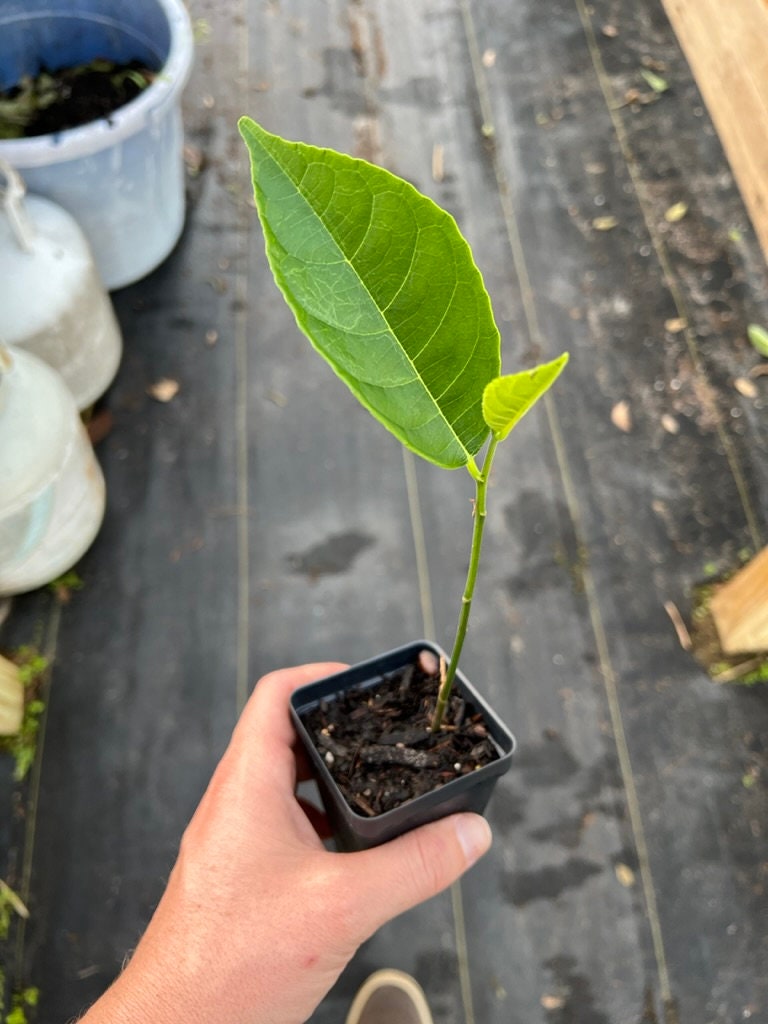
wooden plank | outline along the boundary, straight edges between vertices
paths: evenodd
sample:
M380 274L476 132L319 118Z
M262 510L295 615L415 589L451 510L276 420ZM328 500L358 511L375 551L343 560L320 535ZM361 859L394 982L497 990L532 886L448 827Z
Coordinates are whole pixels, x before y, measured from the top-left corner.
M23 690L18 667L11 661L0 654L0 736L11 736L16 734L21 727L23 712Z
M711 609L723 651L728 654L756 653L768 650L768 547L766 547L718 591L711 601Z
M765 253L768 258L768 6L764 0L731 0L725 5L718 0L663 0L668 15L690 64L720 137Z

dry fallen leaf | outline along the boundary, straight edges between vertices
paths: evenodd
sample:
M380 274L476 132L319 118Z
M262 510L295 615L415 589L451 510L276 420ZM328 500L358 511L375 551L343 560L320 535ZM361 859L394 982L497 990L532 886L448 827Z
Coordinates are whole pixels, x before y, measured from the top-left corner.
M682 317L667 319L664 324L665 330L672 334L682 332L687 326L687 320Z
M665 212L664 216L666 221L670 223L676 223L682 220L686 215L688 211L688 205L684 202L681 201L670 206Z
M670 414L663 414L661 418L661 424L664 430L669 433L675 435L679 433L680 427L678 420Z
M271 388L267 393L267 398L274 404L280 408L286 407L288 403L288 398L281 392Z
M208 283L217 295L223 295L228 292L229 286L226 280L219 276L215 276L208 279Z
M199 174L203 167L204 161L202 150L190 144L186 144L183 148L183 160L188 173L193 177Z
M166 403L171 401L175 397L179 390L180 386L178 381L168 378L164 378L147 387L147 393L154 399L160 402Z
M611 411L611 419L614 425L620 430L626 433L630 432L633 424L630 406L627 400L622 400L615 404Z
M627 864L619 863L615 865L616 877L622 886L629 888L633 886L635 882L635 873Z
M112 413L106 408L102 408L93 414L89 419L86 425L87 432L92 445L96 445L106 438L113 429L114 423Z
M739 377L734 380L734 386L739 393L745 397L750 398L757 398L759 394L758 388L751 379L744 377Z
M599 217L593 219L592 225L595 230L602 231L609 231L618 226L618 219L614 216L608 215Z
M490 48L485 50L482 56L482 63L485 68L491 68L495 65L496 59L496 51Z
M641 64L645 67L655 71L661 74L666 73L668 66L666 62L652 57L649 55L644 55L641 59Z
M444 146L440 143L435 143L433 147L432 156L432 178L437 183L441 183L444 179Z
M692 642L690 634L686 625L675 603L671 601L665 601L664 606L665 610L670 618L678 638L678 640L683 650L688 651L692 650ZM619 868L624 868L626 865L617 865L617 877ZM620 877L618 881L623 881Z
M546 1010L551 1011L561 1009L565 1006L565 998L558 995L544 994L540 1000L541 1006Z

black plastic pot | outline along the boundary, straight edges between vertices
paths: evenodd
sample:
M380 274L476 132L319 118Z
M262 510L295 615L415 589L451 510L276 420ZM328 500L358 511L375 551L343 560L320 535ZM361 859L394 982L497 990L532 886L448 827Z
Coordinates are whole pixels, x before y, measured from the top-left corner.
M455 688L466 702L470 713L481 712L499 755L497 760L469 774L455 779L438 788L376 817L364 817L353 810L342 795L301 718L324 700L329 701L337 694L356 687L375 687L383 677L413 663L420 651L428 649L440 657L446 653L429 641L417 641L353 666L346 670L298 689L291 697L291 714L298 734L309 755L324 805L338 848L345 851L362 850L382 844L418 826L460 811L483 813L498 779L509 769L516 743L512 734L464 676L457 671Z

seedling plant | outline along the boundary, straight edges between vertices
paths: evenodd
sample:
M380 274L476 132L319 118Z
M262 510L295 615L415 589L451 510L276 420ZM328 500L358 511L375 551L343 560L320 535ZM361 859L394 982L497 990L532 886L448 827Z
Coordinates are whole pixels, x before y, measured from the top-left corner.
M283 140L244 116L238 124L250 155L255 201L265 237L267 257L275 280L302 331L361 403L412 452L445 469L466 468L475 485L474 518L468 571L451 656L440 672L441 679L431 730L441 728L465 639L477 578L487 507L487 486L498 445L554 382L568 361L567 353L532 369L501 376L500 337L487 292L469 246L452 217L406 181L377 166L335 151Z

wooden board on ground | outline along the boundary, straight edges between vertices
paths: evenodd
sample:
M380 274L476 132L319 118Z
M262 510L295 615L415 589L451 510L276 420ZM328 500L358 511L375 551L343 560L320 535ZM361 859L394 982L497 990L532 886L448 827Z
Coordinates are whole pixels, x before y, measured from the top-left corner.
M757 653L768 649L768 547L766 547L747 565L721 588L712 600L711 609L723 650L726 654Z
M765 253L768 258L768 6L764 0L732 0L725 6L717 0L663 0L667 13L686 55L720 137Z

